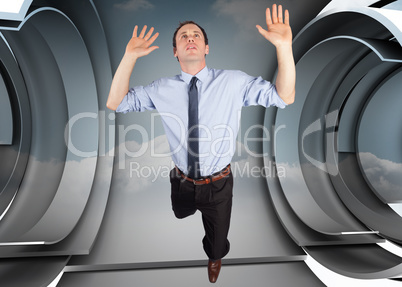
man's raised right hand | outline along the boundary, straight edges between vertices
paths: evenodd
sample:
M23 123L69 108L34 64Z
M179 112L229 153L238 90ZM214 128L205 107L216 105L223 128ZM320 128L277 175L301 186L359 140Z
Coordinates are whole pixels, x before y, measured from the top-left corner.
M134 29L132 38L131 38L126 47L126 54L134 56L136 58L142 57L147 55L153 51L159 48L158 46L151 46L156 39L159 35L159 33L156 33L152 36L154 29L153 27L146 33L147 26L145 25L139 35L140 36L137 36L138 26L136 25Z

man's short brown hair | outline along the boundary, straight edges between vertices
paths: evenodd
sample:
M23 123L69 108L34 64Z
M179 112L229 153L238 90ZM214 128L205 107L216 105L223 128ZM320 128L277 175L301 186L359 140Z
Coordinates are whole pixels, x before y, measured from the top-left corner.
M176 36L179 29L185 25L189 24L193 24L197 26L202 31L205 43L205 45L208 45L208 40L207 35L204 29L199 25L193 21L187 21L183 22L180 22L179 25L175 31L173 37L173 47L176 48Z

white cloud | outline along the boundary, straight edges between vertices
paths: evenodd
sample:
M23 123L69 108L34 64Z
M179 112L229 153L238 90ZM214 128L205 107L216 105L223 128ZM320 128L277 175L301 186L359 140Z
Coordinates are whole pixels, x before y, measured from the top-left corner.
M371 153L365 152L365 153L359 153L360 161L362 164L364 172L368 179L371 184L376 191L381 194L386 198L390 197L393 198L398 197L402 199L402 193L401 189L402 183L402 164L393 162L389 160L381 159L377 157Z
M152 9L156 6L150 2L146 0L129 0L124 2L116 4L113 6L116 8L129 11L136 11L142 9L146 10L147 9Z
M171 159L169 146L165 135L161 135L147 142L141 144L135 141L126 141L120 144L116 149L115 174L116 185L118 185L120 190L129 190L133 192L146 190L146 187L152 186L155 187L155 183L166 183L169 179L169 172L174 166Z

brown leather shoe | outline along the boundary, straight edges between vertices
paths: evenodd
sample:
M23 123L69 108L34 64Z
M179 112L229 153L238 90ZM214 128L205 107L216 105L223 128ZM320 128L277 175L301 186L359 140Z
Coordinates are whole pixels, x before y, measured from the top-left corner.
M208 265L208 272L209 280L211 283L215 283L217 281L221 267L221 259L220 259L213 262L212 260L209 260Z

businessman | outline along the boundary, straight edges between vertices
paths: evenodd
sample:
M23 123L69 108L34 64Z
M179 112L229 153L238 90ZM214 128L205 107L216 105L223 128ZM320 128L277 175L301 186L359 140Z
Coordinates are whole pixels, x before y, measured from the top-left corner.
M233 177L231 172L230 163L235 151L235 142L239 127L238 113L243 106L260 105L265 107L274 106L282 108L294 102L295 96L295 67L292 50L292 34L289 22L289 12L274 4L271 9L267 7L266 14L267 30L257 25L258 32L276 47L278 70L275 85L259 77L252 77L240 71L211 69L206 66L206 55L210 53L207 34L201 26L192 21L182 22L173 34L173 54L177 59L181 68L181 74L156 80L147 86L129 87L129 81L137 59L147 55L159 48L153 44L159 34L152 28L147 32L146 26L139 32L136 26L113 79L107 103L107 108L123 113L156 109L160 113L172 154L172 159L176 166L170 172L172 210L177 218L184 218L193 214L198 210L201 212L205 235L202 241L204 250L209 259L208 264L208 276L211 283L216 282L221 268L221 260L229 251L230 245L227 238L229 229L232 205Z

